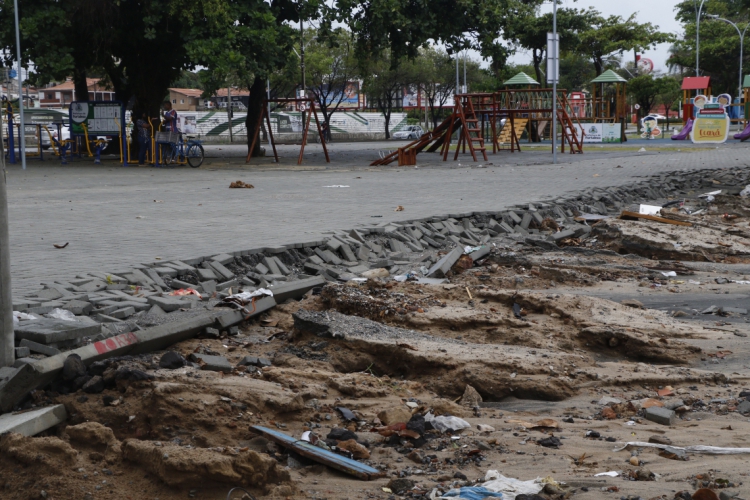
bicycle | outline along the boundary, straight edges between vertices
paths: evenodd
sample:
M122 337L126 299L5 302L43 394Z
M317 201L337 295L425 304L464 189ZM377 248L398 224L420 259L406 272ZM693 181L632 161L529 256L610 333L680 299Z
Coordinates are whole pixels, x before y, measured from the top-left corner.
M178 132L178 138L177 142L170 141L158 142L161 148L161 164L168 165L175 163L180 164L185 164L185 162L194 168L200 167L204 160L204 149L200 141L194 139L193 135L186 135L188 142L184 141L182 132Z

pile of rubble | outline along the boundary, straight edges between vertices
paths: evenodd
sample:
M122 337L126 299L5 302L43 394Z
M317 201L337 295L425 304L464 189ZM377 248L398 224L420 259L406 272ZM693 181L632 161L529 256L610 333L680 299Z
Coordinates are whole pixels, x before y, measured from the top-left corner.
M742 486L737 464L722 456L711 472L676 478L670 463L654 464L629 429L676 428L672 442L694 446L685 427L698 418L708 421L712 445L733 449L750 401L734 386L747 378L741 355L746 326L739 321L726 326L662 305L665 291L706 300L705 284L750 257L749 209L738 195L750 177L746 169L730 171L665 174L628 187L595 190L497 212L459 214L331 232L325 240L151 264L46 283L41 291L14 301L18 361L14 367L0 369L0 410L0 431L16 432L0 438L0 466L78 470L73 476L33 480L33 496L66 498L64 491L80 491L85 498L125 498L129 483L158 498L212 498L235 485L272 498L450 498L459 495L522 492L515 498L600 498L603 491L625 490L621 477L637 482L673 475L670 481L729 490ZM616 441L635 451L622 465L605 443ZM669 443L666 453L684 460L698 451ZM20 468L0 489L9 493L23 483ZM712 311L742 319L742 309L725 305ZM632 486L633 498L668 491ZM665 206L655 215L639 214L638 204ZM719 481L718 466L724 467L733 480ZM373 481L352 488L350 476ZM746 280L722 278L727 285L738 287ZM673 260L701 262L704 267L693 267Z

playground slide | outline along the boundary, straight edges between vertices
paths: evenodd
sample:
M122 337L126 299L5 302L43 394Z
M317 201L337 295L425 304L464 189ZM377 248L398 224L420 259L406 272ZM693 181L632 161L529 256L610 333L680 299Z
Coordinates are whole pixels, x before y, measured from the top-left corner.
M748 139L750 139L750 123L748 123L748 124L744 130L740 133L734 135L734 139L738 139L742 141L743 142Z
M693 120L688 118L688 121L679 133L672 135L671 140L684 140L688 138L692 130L693 124Z

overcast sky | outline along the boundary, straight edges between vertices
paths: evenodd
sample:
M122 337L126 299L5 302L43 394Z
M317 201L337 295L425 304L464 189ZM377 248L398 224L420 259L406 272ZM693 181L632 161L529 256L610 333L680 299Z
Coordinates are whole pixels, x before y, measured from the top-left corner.
M637 22L650 22L658 27L663 31L677 34L681 34L681 25L676 21L674 7L680 0L563 0L562 7L585 8L594 7L606 16L613 15L619 15L627 19L633 12L637 13ZM644 56L654 61L656 71L667 71L666 62L668 55L669 44L661 44L656 49L645 52ZM529 53L520 51L511 58L512 62L519 64L528 64L531 58ZM545 12L552 12L552 2L543 8Z

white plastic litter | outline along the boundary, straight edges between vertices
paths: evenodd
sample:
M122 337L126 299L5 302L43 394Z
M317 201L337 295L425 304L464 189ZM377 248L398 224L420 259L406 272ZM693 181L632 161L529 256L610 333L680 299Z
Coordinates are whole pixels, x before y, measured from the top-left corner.
M662 275L666 277L676 277L677 275L678 274L674 271L669 271L665 272L661 272Z
M669 451L674 450L690 453L700 453L714 455L750 454L750 448L736 448L718 447L699 445L685 447L681 447L643 442L628 442L623 446L615 449L612 451L620 451L634 447L638 448L641 447L657 448Z
M712 197L716 195L721 194L722 190L716 190L711 192L710 192L699 195L700 198L707 197Z
M263 296L261 295L273 296L273 291L263 288L261 288L250 292L243 292L231 295L228 299L238 299L246 302L250 300L254 297Z
M742 197L746 197L750 196L750 185L748 185L738 194Z
M434 428L442 433L449 431L455 432L472 427L468 422L460 418L453 416L440 416L436 417L430 412L425 415L425 421L430 423Z
M33 314L25 313L17 311L13 311L13 321L14 325L18 324L20 321L24 320L34 320L39 319L39 316L37 316Z
M48 317L65 321L76 321L75 315L72 312L58 308L56 308L47 314Z
M530 495L537 494L542 490L544 486L540 477L533 480L523 481L513 478L506 477L495 470L489 470L484 477L486 482L481 485L491 491L503 493L509 500L514 500L517 495L525 494Z
M646 150L643 146L638 152L646 152Z
M619 472L615 471L608 471L610 472L606 472L595 474L594 477L600 477L604 476L611 477L617 477L619 476Z
M657 206L641 204L639 206L639 212L640 214L651 215L659 215L660 212L662 207L661 206Z
M301 436L301 440L303 441L310 442L310 435L311 431L305 431Z

